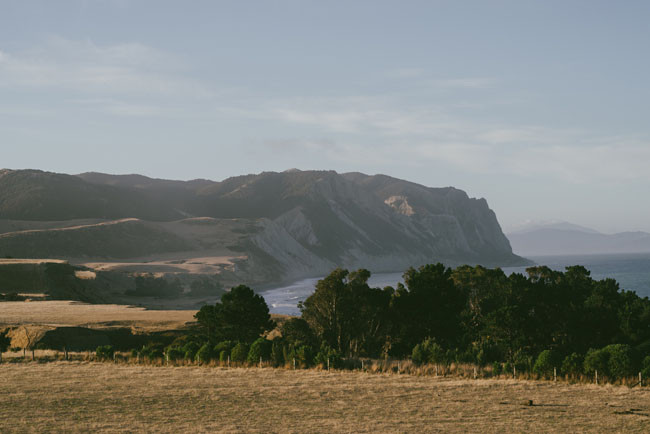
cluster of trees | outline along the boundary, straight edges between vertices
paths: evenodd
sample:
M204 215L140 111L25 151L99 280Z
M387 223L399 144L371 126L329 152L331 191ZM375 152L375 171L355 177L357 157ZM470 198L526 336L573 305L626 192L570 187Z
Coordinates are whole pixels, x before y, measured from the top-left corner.
M518 274L506 275L502 270L468 266L451 269L439 263L408 269L397 287L373 288L367 283L371 273L366 270L350 271L337 269L317 283L314 293L299 305L303 316L287 320L280 327L281 335L272 340L264 338L275 327L264 299L246 286L238 286L223 295L219 304L203 306L196 315L199 324L198 333L177 340L167 348L144 348L142 354L165 356L173 359L214 360L255 363L261 359L280 365L296 360L301 366L329 362L336 364L347 358L411 357L415 363L473 363L492 366L496 372L513 368L547 375L554 368L566 374L591 374L597 370L602 376L619 377L650 365L650 300L620 289L615 280L607 279L598 281L591 278L588 270L580 266L568 267L564 273L544 267L527 268L527 275Z
M582 358L591 350L618 344L628 349L632 369L638 366L645 355L650 355L650 300L620 289L615 279L593 280L588 270L581 266L568 267L564 273L544 267L527 268L527 276L520 274L507 275L500 269L464 266L452 270L439 263L410 269L404 275L404 284L381 289L368 287L368 270L352 272L338 269L317 284L315 293L301 305L302 316L319 339L348 357L420 356L425 340L432 351L431 362L448 361L484 364L496 362L507 362L531 369L540 353L548 349L562 361L574 352Z

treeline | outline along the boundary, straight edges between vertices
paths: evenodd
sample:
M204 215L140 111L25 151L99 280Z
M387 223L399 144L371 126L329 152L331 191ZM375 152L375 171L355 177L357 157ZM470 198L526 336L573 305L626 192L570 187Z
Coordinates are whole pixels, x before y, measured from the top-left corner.
M493 371L535 371L546 375L555 368L559 373L577 375L599 372L601 376L619 377L633 374L646 367L650 376L650 300L620 289L615 279L593 280L586 268L579 266L568 267L564 273L544 267L527 268L527 275L517 274L507 275L500 269L465 266L454 269L436 264L409 269L404 275L404 283L395 287L373 288L367 284L371 273L366 270L350 271L337 269L317 283L314 293L300 305L302 317L289 319L280 326L280 337L262 339L275 327L264 299L245 286L238 286L223 295L220 303L203 307L196 315L199 326L198 333L180 338L165 349L156 350L166 357L207 360L225 360L256 362L261 358L279 366L296 360L302 366L360 358L411 358L416 363L450 364L468 363L491 367Z

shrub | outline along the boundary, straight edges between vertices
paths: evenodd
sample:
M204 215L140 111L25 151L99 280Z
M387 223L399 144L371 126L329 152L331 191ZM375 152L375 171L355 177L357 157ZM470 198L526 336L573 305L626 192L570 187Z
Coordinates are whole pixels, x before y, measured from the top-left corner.
M264 338L259 338L251 344L247 359L249 363L258 363L260 359L265 360L269 360L271 354L271 350L272 342Z
M413 362L419 365L427 363L437 363L435 364L445 363L447 359L447 354L441 346L432 339L426 339L421 343L416 345L413 349L411 356ZM471 357L473 361L473 355Z
M231 351L231 360L234 362L245 362L248 356L249 348L247 344L240 342L235 345Z
M212 347L210 344L206 343L196 352L195 359L198 362L205 363L209 363L212 358L213 354L212 351Z
M502 371L502 367L500 363L495 361L492 365L492 372L494 376L496 376L500 375Z
M184 354L184 358L191 361L195 359L196 355L196 354L201 347L202 346L198 343L194 341L190 341L183 345L182 349Z
M632 351L630 346L622 344L613 344L606 347L601 350L608 354L607 372L610 377L615 378L622 378L626 376L633 375L634 367Z
M223 341L215 345L215 346L213 350L214 354L219 354L219 355L224 351L226 351L228 355L229 355L236 343L236 342L231 341L227 340L229 341Z
M533 371L538 374L546 376L546 375L550 375L556 365L556 358L554 353L550 350L543 350L538 356L533 368Z
M164 355L162 349L159 345L150 343L142 347L140 350L135 352L135 355L138 356L138 355L149 360L163 359Z
M183 359L183 358L185 354L181 347L175 346L168 346L165 352L166 357L170 360L178 360Z
M561 371L565 374L574 375L572 376L578 375L582 371L583 363L583 357L577 353L574 352L566 357L563 361L561 367Z
M290 345L288 348L285 348L286 353L285 356L285 360L292 363L295 358L295 360L297 365L307 367L311 365L313 361L313 354L314 352L312 347L307 345L302 345L298 347L294 347Z
M342 363L342 359L340 353L332 348L324 342L321 345L321 346L319 351L314 358L314 363L318 364L322 364L324 367L328 367L328 362L331 367L334 368L340 367Z
M607 375L607 370L609 354L608 352L602 350L590 349L586 355L583 363L584 373L592 375L597 371L602 375Z
M413 349L411 356L413 362L417 365L420 365L425 364L428 358L427 355L423 346L421 343L416 345Z
M643 378L647 380L650 376L650 356L646 356L648 357L645 357L642 363L642 371L641 371Z
M271 360L274 366L280 366L284 365L285 361L284 354L284 350L281 338L275 338L272 343L271 356Z
M100 346L96 348L96 357L101 360L108 360L113 359L114 355L114 350L112 346L110 345L106 345L104 346Z
M230 354L230 351L224 350L222 350L219 354L219 360L222 362L227 362L229 358Z

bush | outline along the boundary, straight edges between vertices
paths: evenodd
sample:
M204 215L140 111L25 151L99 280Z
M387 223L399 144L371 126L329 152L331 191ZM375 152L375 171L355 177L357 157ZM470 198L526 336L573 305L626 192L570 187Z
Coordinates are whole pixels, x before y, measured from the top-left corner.
M646 356L648 357L645 357L642 363L642 368L641 372L643 377L647 381L650 376L650 356Z
M290 345L288 348L285 348L286 352L285 357L286 362L293 363L294 358L297 366L306 367L310 366L313 362L314 352L312 347L307 345L302 345L298 347L294 347Z
M634 374L634 367L632 351L630 346L622 344L613 344L605 347L602 351L605 351L608 355L607 371L609 376L614 379L621 378Z
M574 352L566 357L563 361L561 367L561 372L565 374L573 375L574 376L578 375L582 372L583 362L583 357L577 353Z
M223 341L217 344L216 344L213 350L214 354L218 354L219 356L223 351L227 351L228 356L237 342L229 341Z
M201 347L202 346L198 343L194 341L190 341L185 344L182 348L184 354L184 358L191 361L195 359L196 355L196 354Z
M175 360L180 360L184 358L185 353L182 349L181 347L175 346L168 346L165 352L166 357L170 360L174 361Z
M196 352L195 359L198 362L205 363L209 363L212 358L213 354L212 352L212 348L210 344L206 343Z
M231 360L234 362L245 362L247 359L249 348L247 344L239 342L235 345L231 351Z
M155 344L148 344L144 346L135 354L150 360L162 359L164 356L162 349L159 345Z
M601 376L607 375L607 370L609 355L606 351L593 349L589 349L585 357L583 364L584 372L585 374L594 375L597 370Z
M436 363L434 364L446 363L447 358L447 354L441 346L432 339L427 339L421 343L416 345L413 349L411 357L414 363L418 365L429 363ZM474 359L472 354L471 358Z
M501 374L502 372L502 367L500 363L495 361L492 365L492 372L494 376L497 376Z
M413 349L411 356L413 362L417 365L421 365L427 362L428 358L428 356L422 343L416 345Z
M100 346L96 348L96 357L101 360L109 360L113 359L114 355L114 350L112 346L110 345L106 345L104 346Z
M556 365L556 358L554 353L550 350L543 350L538 356L533 368L533 371L538 374L546 376L552 374L553 370Z
M477 363L484 366L490 363L496 362L500 362L503 358L502 350L498 346L493 343L488 341L483 341L480 346L476 357Z
M231 351L224 350L219 353L219 360L222 362L226 362L229 360L230 352Z
M323 365L323 367L327 367L329 361L329 366L333 368L341 367L342 363L342 359L340 353L332 348L324 342L321 345L321 346L319 351L314 358L314 363Z
M274 366L278 367L284 365L285 361L284 354L284 350L282 340L283 339L277 338L272 341L271 360Z
M271 354L271 350L272 342L264 338L259 338L251 344L247 359L249 363L253 364L258 363L260 359L265 360L269 360Z

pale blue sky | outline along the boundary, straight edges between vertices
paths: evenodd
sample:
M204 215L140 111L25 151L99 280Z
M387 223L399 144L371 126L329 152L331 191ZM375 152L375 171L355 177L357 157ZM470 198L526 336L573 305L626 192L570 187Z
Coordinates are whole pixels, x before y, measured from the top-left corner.
M383 173L432 186L456 186L474 197L486 197L506 230L525 220L563 219L607 232L650 229L650 55L650 2L644 1L258 1L1 1L0 11L0 168L36 168L72 174L90 170L112 173L136 173L174 179L208 178L218 180L237 174L292 168Z

